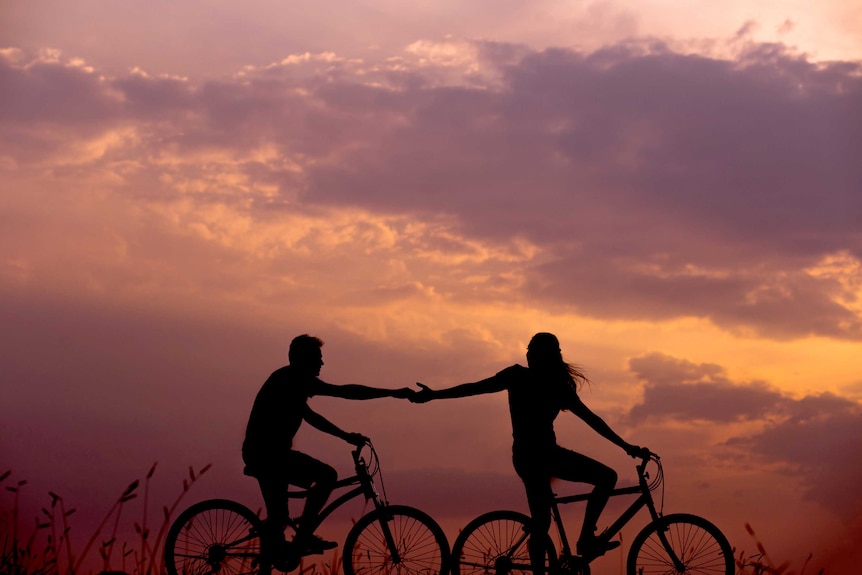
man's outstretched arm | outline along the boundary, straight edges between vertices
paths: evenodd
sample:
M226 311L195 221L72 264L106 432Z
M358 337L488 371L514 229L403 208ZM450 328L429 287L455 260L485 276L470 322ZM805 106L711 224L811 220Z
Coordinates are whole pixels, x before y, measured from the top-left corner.
M390 397L404 399L412 397L415 391L407 387L396 389L379 388L357 384L336 385L322 382L315 389L314 395L322 395L354 400L364 400Z

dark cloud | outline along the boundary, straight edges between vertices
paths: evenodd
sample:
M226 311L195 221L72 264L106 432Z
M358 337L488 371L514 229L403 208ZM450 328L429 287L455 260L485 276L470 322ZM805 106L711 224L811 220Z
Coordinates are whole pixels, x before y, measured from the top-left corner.
M169 197L177 192L162 181L176 177L212 178L198 200L232 203L259 219L279 210L349 205L378 212L450 218L459 234L492 242L521 238L540 248L541 259L512 270L525 278L517 296L599 318L663 319L701 316L730 331L781 339L815 335L854 339L862 338L862 321L852 304L859 280L852 268L862 256L858 227L862 217L862 76L858 62L814 63L778 44L751 44L733 60L679 53L658 42L630 42L587 53L561 49L535 50L487 42L469 45L472 65L453 69L409 61L367 64L325 55L303 57L247 71L233 79L198 83L137 73L110 79L58 58L23 65L0 59L2 117L8 137L0 151L21 164L45 165L58 133L70 142L78 129L84 136L132 125L137 129L133 147L102 156L94 163L125 160L136 169L123 172L127 192ZM849 282L837 272L816 274L810 271L828 257L845 258ZM248 189L238 194L218 180L218 169L228 169L244 177ZM278 195L248 193L256 185L278 186ZM221 153L227 168L211 157L194 162L195 155ZM181 165L153 160L172 156L192 158ZM252 150L271 149L270 159L255 158ZM52 128L48 133L30 128L38 124Z
M660 354L652 354L630 360L629 367L639 379L645 382L643 401L631 409L630 416L635 423L650 418L671 418L684 421L698 420L719 423L728 423L736 421L768 419L779 415L787 409L788 401L781 392L768 386L765 382L736 383L730 380L722 367L712 364L698 364Z
M740 421L761 421L764 425L762 431L746 436L734 437L726 442L725 446L779 465L798 475L808 497L848 519L853 519L862 507L862 498L858 493L858 486L862 480L862 406L852 400L830 393L793 398L762 382L734 382L728 378L723 368L713 364L697 364L659 354L653 354L630 360L630 368L645 384L643 401L630 410L630 418L637 423L649 418L668 418L682 422L701 421L724 424Z
M780 339L816 334L856 339L862 334L859 315L845 305L856 295L833 277L814 276L807 270L832 253L862 254L855 230L862 219L862 171L854 158L862 149L862 84L855 63L815 65L774 45L755 45L734 61L679 54L659 45L621 45L588 55L565 50L546 50L502 67L504 86L499 92L461 87L405 90L399 96L414 103L408 122L373 146L351 153L341 165L311 170L310 200L368 205L381 209L423 210L456 214L467 233L494 238L524 236L544 247L547 263L528 270L525 291L530 297L598 317L661 319L684 316L705 317L728 329Z
M11 65L8 59L0 55L0 85L4 86L0 92L0 125L12 123L19 124L67 124L86 125L96 123L102 125L115 119L120 111L120 102L106 90L107 84L96 74L83 67L50 60L45 61L37 60L24 67Z
M804 485L806 497L823 505L848 520L856 518L862 510L862 500L857 489L862 482L862 409L858 404L827 394L817 397L808 397L799 401L801 414L767 427L763 432L752 436L736 438L728 441L728 446L744 449L766 460L786 466L789 472L797 474Z

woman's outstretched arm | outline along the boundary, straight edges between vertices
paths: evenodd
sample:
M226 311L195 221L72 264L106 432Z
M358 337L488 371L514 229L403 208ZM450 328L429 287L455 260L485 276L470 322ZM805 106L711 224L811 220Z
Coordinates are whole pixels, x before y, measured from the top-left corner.
M434 390L421 383L417 382L417 384L422 390L415 393L413 397L409 398L411 402L418 403L424 403L432 400L457 398L498 392L506 389L505 381L501 377L494 376L475 382L460 384L449 388L438 390Z

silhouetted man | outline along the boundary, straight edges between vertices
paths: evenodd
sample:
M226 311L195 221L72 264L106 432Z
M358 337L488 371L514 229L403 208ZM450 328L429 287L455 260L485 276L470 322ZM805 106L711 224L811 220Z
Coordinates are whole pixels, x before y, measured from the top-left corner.
M333 542L325 541L314 535L315 520L331 493L337 480L337 474L334 468L308 455L292 449L293 439L303 421L322 431L359 446L368 440L363 435L344 431L311 409L308 404L308 398L319 395L361 400L386 397L409 398L414 392L408 388L395 390L356 385L334 385L323 382L317 377L323 364L321 348L324 341L306 334L297 337L291 342L289 350L289 364L272 373L257 394L249 419L242 451L247 473L258 480L266 507L268 535L275 541L284 541L284 531L289 521L287 498L287 485L296 485L310 490L293 541L309 552L319 553L338 545Z

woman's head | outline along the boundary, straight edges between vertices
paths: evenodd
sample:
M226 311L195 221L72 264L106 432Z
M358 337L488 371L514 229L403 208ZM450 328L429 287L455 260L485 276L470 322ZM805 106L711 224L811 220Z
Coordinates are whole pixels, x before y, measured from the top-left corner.
M527 363L529 368L549 374L558 374L565 377L576 390L582 384L590 381L578 366L568 363L563 359L558 338L553 334L545 332L539 332L532 337L527 348Z
M559 341L555 335L545 332L541 332L534 335L530 341L527 348L527 358L528 366L532 368L545 369L555 367L559 367L563 362Z

